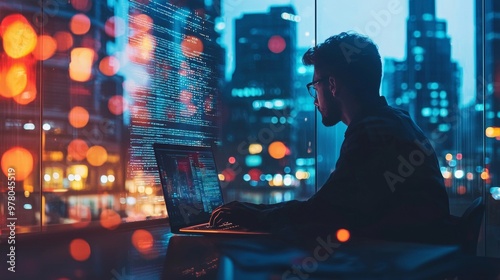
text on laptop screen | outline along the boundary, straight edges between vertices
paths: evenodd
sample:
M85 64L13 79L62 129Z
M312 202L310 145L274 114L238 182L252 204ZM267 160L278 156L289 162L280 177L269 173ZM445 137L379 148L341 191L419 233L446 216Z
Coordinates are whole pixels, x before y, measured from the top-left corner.
M156 153L161 180L171 226L174 228L207 222L213 209L219 206L223 203L215 162L210 148L191 149L187 147L180 149L176 146L167 146L157 147Z

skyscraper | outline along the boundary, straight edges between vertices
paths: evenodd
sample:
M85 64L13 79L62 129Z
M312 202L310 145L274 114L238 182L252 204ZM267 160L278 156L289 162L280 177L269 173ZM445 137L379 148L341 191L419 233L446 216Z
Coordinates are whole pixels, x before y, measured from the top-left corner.
M456 150L456 135L458 98L460 83L459 67L451 58L451 48L450 39L447 34L447 25L445 21L436 18L435 7L435 0L409 0L409 15L407 22L406 60L402 64L398 61L389 61L394 73L390 75L396 83L401 80L400 84L395 84L391 91L389 100L394 100L395 104L409 111L417 123L427 135L436 149L439 155Z
M230 85L224 94L223 101L228 113L222 134L222 139L224 146L225 159L232 165L225 169L225 182L242 186L245 180L254 186L265 187L272 185L288 186L292 185L291 174L294 162L290 161L290 155L295 152L295 140L291 137L292 133L293 119L290 114L293 107L293 77L295 72L297 20L294 9L290 6L270 7L269 13L246 14L235 21L235 68ZM269 180L263 179L267 176Z

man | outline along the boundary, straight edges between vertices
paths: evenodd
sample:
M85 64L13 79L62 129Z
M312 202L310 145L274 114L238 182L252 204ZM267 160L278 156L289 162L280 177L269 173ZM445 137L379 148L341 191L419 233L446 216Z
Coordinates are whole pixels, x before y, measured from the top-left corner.
M293 201L271 205L258 205L249 203L233 202L222 206L213 211L210 223L215 226L225 222L231 222L250 227L278 232L294 231L314 233L346 228L354 235L382 239L419 242L440 242L444 237L440 235L440 228L449 215L449 202L435 152L428 140L406 112L388 106L385 98L378 95L382 73L381 59L377 47L369 38L353 33L341 33L310 49L303 55L303 63L314 66L314 80L307 86L322 117L322 123L326 126L332 126L341 121L348 126L335 169L326 182L316 194L306 201Z

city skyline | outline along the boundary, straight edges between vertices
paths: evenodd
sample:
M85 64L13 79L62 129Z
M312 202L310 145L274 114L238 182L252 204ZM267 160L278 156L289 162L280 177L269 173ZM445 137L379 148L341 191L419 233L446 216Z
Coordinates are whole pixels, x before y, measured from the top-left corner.
M334 7L336 3L332 1L324 1L319 0L317 4L327 8L318 11L317 37L319 42L334 34L351 30L370 36L379 47L382 58L400 59L405 59L406 26L408 17L408 0L392 0L367 2L362 0L346 1L340 1L342 6ZM448 0L436 0L436 15L438 19L446 21L452 46L452 59L457 61L462 72L461 93L459 99L462 106L475 100L476 83L475 74L474 19L474 3L466 3L455 9L451 8L455 2ZM297 27L298 31L297 36L297 49L314 46L314 1L273 0L271 4L267 2L248 3L244 1L235 0L222 3L223 15L225 19L222 32L222 38L223 46L226 50L226 80L230 80L234 66L233 54L234 20L240 18L243 14L269 12L269 7L281 5L292 5L300 17ZM357 11L349 14L344 11ZM325 15L330 9L332 14ZM321 28L321 26L328 26L328 28ZM362 11L358 7L363 7Z

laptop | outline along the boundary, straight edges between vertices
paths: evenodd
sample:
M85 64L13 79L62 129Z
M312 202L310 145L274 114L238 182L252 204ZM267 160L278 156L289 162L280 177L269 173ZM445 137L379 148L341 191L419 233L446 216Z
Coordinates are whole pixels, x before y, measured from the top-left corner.
M211 233L234 234L269 234L264 232L258 232L243 228L237 225L227 223L219 227L210 227L208 221L213 210L224 203L222 192L217 171L212 147L176 145L155 143L153 146L157 164L165 202L169 218L172 233Z

